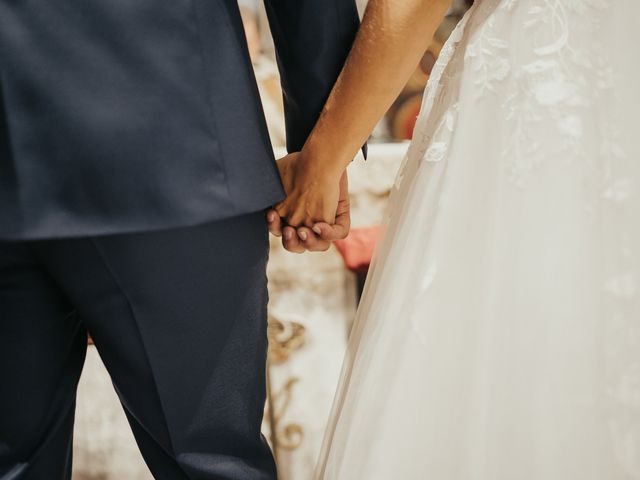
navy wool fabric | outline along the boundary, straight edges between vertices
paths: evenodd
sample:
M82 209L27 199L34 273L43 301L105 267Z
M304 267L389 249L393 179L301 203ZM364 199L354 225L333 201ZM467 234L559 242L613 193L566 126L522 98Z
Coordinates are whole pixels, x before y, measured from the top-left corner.
M140 231L198 224L261 210L282 199L282 191L249 58L237 0L20 0L0 0L0 239L54 238ZM312 127L348 53L359 23L354 0L266 0L283 81L290 149L300 149Z
M69 480L76 387L85 356L87 330L91 334L117 390L142 453L156 479L271 480L276 477L274 461L260 431L265 395L267 230L263 210L284 197L259 99L236 0L0 0L0 480ZM281 68L290 150L301 149L346 58L359 24L354 0L265 0Z
M83 365L89 331L112 378L141 451L156 480L273 480L276 476L271 453L260 432L265 397L266 329L267 295L265 269L268 253L267 227L261 212L193 227L134 234L21 242L0 242L0 478L4 480L57 480L70 479L73 423L77 382Z

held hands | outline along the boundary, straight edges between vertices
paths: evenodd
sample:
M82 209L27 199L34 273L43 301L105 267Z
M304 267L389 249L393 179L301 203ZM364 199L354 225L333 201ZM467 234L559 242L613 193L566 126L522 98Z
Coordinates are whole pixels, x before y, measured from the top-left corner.
M268 212L267 217L271 234L283 237L283 244L286 249L295 253L302 253L307 250L312 251L326 251L330 246L332 241L347 237L350 227L350 208L348 192L348 180L346 172L333 172L312 158L307 158L303 152L290 154L279 161L278 166L287 195L287 199Z

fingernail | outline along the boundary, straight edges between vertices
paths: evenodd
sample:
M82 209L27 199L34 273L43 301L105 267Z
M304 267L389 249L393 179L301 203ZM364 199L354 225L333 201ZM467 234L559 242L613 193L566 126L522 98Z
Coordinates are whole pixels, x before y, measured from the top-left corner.
M311 229L317 234L320 235L322 234L322 230L321 229L319 226L315 226Z
M304 241L306 241L308 238L308 233L305 231L300 231L299 234L300 238Z
M275 221L275 216L274 212L269 212L267 216L267 221L271 223Z
M289 230L288 230L284 232L284 235L285 239L290 240L293 238L293 232Z

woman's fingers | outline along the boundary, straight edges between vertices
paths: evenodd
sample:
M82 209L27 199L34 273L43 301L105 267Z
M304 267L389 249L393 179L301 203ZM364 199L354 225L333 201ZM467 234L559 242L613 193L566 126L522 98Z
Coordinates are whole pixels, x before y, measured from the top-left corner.
M348 206L345 210L336 199L338 210L331 200L326 198L315 198L305 192L301 193L295 192L267 213L269 229L273 234L279 236L284 233L286 227L293 227L294 232L283 238L283 242L288 250L297 252L304 248L315 251L323 251L329 249L331 241L345 237L348 231L350 222Z
M289 197L289 198L275 207L277 213L282 220L284 224L294 227L299 227L304 225L307 218L304 207L295 199Z
M296 211L293 216L290 224L281 218L279 214L276 210L270 210L267 214L267 219L270 232L277 236L282 236L282 243L285 249L294 253L303 253L307 251L319 252L328 250L333 241L345 238L349 232L350 220L348 212L344 212L335 219L336 224L331 224L323 222L317 223L313 223L313 228L302 226L294 228L295 222L304 215L303 211ZM280 211L287 212L289 211L286 206L283 206Z
M285 201L278 204L274 207L274 209L280 218L287 218L288 210L289 210L286 199Z
M305 225L307 219L307 215L304 208L301 206L296 206L293 211L289 212L289 216L285 219L287 224L293 227L300 227Z
M325 205L322 217L312 219L311 218L312 222L310 226L311 228L318 223L326 223L330 225L334 224L336 221L336 215L337 213L336 208L337 202Z

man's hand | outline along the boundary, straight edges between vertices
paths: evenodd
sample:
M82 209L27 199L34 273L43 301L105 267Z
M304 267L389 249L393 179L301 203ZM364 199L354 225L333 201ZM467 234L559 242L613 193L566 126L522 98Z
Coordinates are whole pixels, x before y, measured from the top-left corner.
M267 212L267 219L270 232L274 235L282 238L282 242L285 249L294 253L303 253L307 251L325 251L329 249L333 241L343 239L348 236L351 224L348 185L348 177L345 170L340 180L339 198L335 221L333 225L323 222L315 224L312 228L302 227L297 229L285 224L276 211L272 209Z

